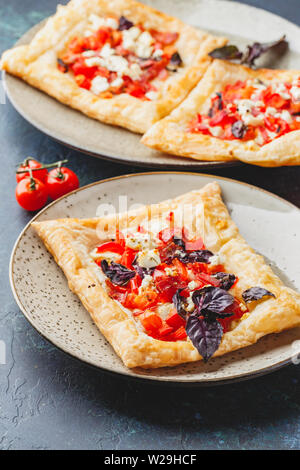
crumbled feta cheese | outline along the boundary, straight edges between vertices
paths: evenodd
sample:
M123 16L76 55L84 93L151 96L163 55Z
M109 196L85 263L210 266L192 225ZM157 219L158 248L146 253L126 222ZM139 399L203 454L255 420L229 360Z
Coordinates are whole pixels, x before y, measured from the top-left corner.
M173 304L171 303L164 303L166 304L162 304L157 307L157 312L163 320L166 320L171 313L174 308Z
M91 23L91 29L92 27L95 31L96 30L102 27L105 23L104 18L101 17L95 14L91 14L89 17L89 23Z
M165 273L169 276L176 276L178 274L176 268L166 267L165 269Z
M108 43L106 43L102 48L100 53L101 57L106 58L107 58L115 54L115 49L111 48L110 44Z
M216 255L214 255L210 257L209 261L211 266L215 266L220 264L220 258L218 254Z
M104 62L102 58L98 57L90 57L85 59L85 63L87 67L103 66L104 64Z
M139 28L135 26L127 30L123 30L122 32L123 44L124 49L126 49L133 52L135 51L136 43L136 39L140 36L141 32Z
M256 115L258 116L254 116L251 114L249 114L243 117L243 119L244 123L247 125L259 126L264 124L264 115L262 114Z
M82 54L83 57L91 57L95 56L95 51L91 50L86 50L88 51L84 51Z
M140 287L139 290L142 290L147 288L151 286L152 283L153 285L153 279L151 275L145 275L143 279Z
M134 80L138 80L141 76L142 75L142 71L140 67L137 63L134 63L125 69L123 74L128 76Z
M239 305L240 309L244 312L248 311L247 310L247 307L241 302Z
M281 113L281 118L287 122L287 123L291 124L293 121L293 119L289 111L285 110L284 109Z
M136 55L139 57L143 58L147 58L151 56L153 49L154 48L150 45L153 43L153 38L149 32L148 31L144 31L138 38L136 42L135 51Z
M300 101L300 87L294 86L290 89L290 92L292 96L295 101Z
M257 137L255 139L255 143L256 141L257 145L261 145L260 146L264 144L264 139L261 133L258 133Z
M118 21L116 19L109 17L105 19L105 24L106 26L111 28L114 29L118 29L119 25Z
M133 236L129 236L131 237L126 238L126 245L131 248L134 249L152 249L156 247L157 246L155 242L148 233L137 233Z
M119 77L117 78L110 83L111 87L117 87L117 88L123 85L124 82L122 78Z
M268 114L275 115L277 112L276 108L271 107L267 107L266 112Z
M191 290L193 290L197 288L198 284L197 282L193 280L194 281L190 281L188 285L188 288Z
M272 88L275 93L279 94L282 98L287 100L290 99L290 96L284 83L274 83L273 85L272 83Z
M128 61L123 57L115 55L111 55L105 59L105 66L108 70L112 71L117 72L119 76L121 76L127 71L128 65Z
M141 267L147 268L151 268L156 266L160 264L161 263L160 256L158 250L154 249L152 250L142 250L138 255L138 262Z
M116 262L119 261L120 257L120 254L112 252L107 252L99 253L97 252L97 248L95 248L91 253L90 251L90 255L94 260L101 259L107 259L107 260Z
M102 92L106 91L109 87L110 86L106 78L105 77L97 76L92 80L91 85L91 89L90 89L93 93L97 95L101 93Z
M218 126L212 126L214 127L208 126L211 133L214 137L220 137L220 136L222 133L223 132L222 127Z
M156 99L157 99L158 95L158 93L153 91L150 91L145 94L145 95L148 99L152 101Z
M163 54L163 50L161 49L157 49L153 52L152 57L155 59L159 59L161 58Z
M110 17L104 18L94 14L89 15L89 23L91 23L91 27L93 30L97 30L102 27L105 26L109 27L113 29L118 29L119 25L118 21L115 19Z
M191 313L195 308L195 305L192 299L192 295L190 295L186 300L186 308L187 312Z

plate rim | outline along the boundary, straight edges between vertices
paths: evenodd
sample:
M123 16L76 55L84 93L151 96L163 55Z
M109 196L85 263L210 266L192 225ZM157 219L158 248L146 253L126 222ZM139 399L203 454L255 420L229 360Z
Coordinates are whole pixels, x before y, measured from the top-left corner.
M36 214L30 220L21 231L15 242L10 256L9 267L9 280L12 293L17 304L25 318L38 334L49 343L72 358L88 366L112 375L122 376L124 378L133 379L142 382L157 384L166 384L174 386L193 386L206 387L220 385L224 385L248 380L274 372L288 365L292 364L292 356L273 365L264 367L258 371L247 373L239 374L231 378L223 379L214 378L202 380L186 380L164 377L142 376L141 377L137 374L130 374L125 371L117 371L91 363L88 359L83 359L70 352L65 350L63 346L57 344L42 333L39 330L32 322L16 291L13 272L15 254L22 237L32 223L36 219L51 207L65 198L94 186L116 180L160 174L169 175L179 174L189 176L201 176L210 179L218 179L229 182L243 185L251 189L257 190L277 199L283 203L300 212L300 208L294 204L278 195L262 188L248 183L231 178L204 173L183 171L152 171L148 172L142 172L111 177L96 181L72 191L48 204Z

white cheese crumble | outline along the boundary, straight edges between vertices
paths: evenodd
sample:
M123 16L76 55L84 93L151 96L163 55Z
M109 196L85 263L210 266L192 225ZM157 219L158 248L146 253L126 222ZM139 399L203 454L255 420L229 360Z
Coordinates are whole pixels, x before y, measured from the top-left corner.
M123 85L124 82L122 78L119 77L117 78L110 83L111 87L115 87L117 88Z
M127 69L128 67L128 61L123 57L115 55L111 55L111 56L106 57L104 66L109 70L115 72L120 76L122 76Z
M90 251L90 255L94 260L101 259L107 259L107 260L116 262L119 261L120 257L120 254L112 252L106 251L108 252L99 253L97 252L97 248L95 248L91 253Z
M125 69L124 71L124 75L126 75L130 77L130 78L134 80L138 80L141 76L142 75L142 71L140 67L137 63L134 63L130 65L130 67Z
M152 249L156 247L157 245L155 242L148 233L137 233L133 236L130 236L126 238L126 245L130 248L137 250L138 249Z
M151 35L148 31L144 31L138 38L136 43L135 52L137 56L143 58L147 58L151 56L153 49L152 45L153 41L153 37Z
M136 39L140 36L141 32L139 28L135 26L127 30L122 31L123 45L124 49L134 52L135 50L136 43Z
M171 313L174 308L173 304L171 303L164 303L166 304L162 304L157 307L157 312L163 320L166 320Z
M153 279L151 275L145 275L143 279L140 287L139 290L140 291L149 287L152 285L153 285Z
M82 56L85 57L91 57L95 56L95 51L91 50L87 50L83 52L82 51Z
M284 120L289 124L291 124L293 121L293 119L289 111L285 110L283 110L280 114L279 112L280 117Z
M95 14L91 14L89 17L89 23L91 23L91 27L93 30L97 30L102 27L104 26L109 27L113 29L118 29L119 25L118 21L115 19L111 17L104 18L99 16Z
M176 268L166 267L165 269L165 273L169 276L177 276L178 273L177 272Z
M275 93L279 94L282 98L287 100L290 99L290 96L284 83L275 83L271 85L274 92Z
M186 308L187 312L191 313L195 308L194 302L193 302L192 298L192 294L190 294L190 295L186 300Z
M106 78L105 77L97 76L92 80L91 85L91 91L95 94L97 95L107 90L110 86Z
M275 115L277 113L277 109L272 107L267 107L266 112L268 114Z
M220 257L217 253L216 255L211 256L209 260L211 266L215 266L220 264Z
M256 126L263 125L264 123L264 116L262 113L254 117L252 114L248 114L243 117L243 120L246 125L251 125Z
M300 101L300 88L295 86L293 86L290 90L290 92L294 101Z
M222 127L218 126L212 126L214 127L208 126L210 133L215 137L220 137L223 131Z
M104 62L102 58L95 56L97 57L93 57L87 58L85 59L85 63L87 67L102 66L104 66Z
M157 49L153 52L152 57L155 59L159 59L161 58L163 54L163 50L161 49Z
M161 264L160 256L158 250L154 249L150 250L145 249L147 250L142 250L138 255L138 262L141 267L147 268L151 268Z
M100 52L101 57L106 58L107 58L115 54L115 49L111 48L110 44L109 43L105 43Z
M148 99L152 101L156 99L157 99L158 95L158 93L153 91L150 91L145 94L145 95Z
M197 288L198 284L197 282L193 280L194 281L190 281L188 285L188 288L191 290L193 290Z

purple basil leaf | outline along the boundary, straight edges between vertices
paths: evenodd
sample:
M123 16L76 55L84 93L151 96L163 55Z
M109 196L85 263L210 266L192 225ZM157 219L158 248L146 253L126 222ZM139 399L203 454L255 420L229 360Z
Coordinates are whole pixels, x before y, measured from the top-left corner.
M109 265L106 260L102 260L101 263L101 267L103 271L104 274L109 278L112 283L117 285L122 286L126 285L129 281L131 279L136 275L135 271L127 269L126 267L120 264L113 262L112 261Z
M178 246L182 248L183 248L184 251L185 249L185 242L183 241L184 240L176 236L173 237L173 242Z
M173 65L180 66L182 63L182 59L178 52L177 52L173 53L173 54L170 59L170 63Z
M222 110L224 106L222 93L221 92L217 92L216 94L218 98L218 99L214 101L213 105L210 109L209 108L208 115L211 119L215 114L218 111Z
M186 319L187 313L184 307L184 301L183 297L180 296L180 294L183 289L178 289L174 295L173 294L172 300L176 309L177 313L184 319Z
M142 280L145 276L146 275L152 275L154 271L155 268L145 268L140 266L137 261L137 255L136 257L132 263L132 265L134 268L136 272L141 278Z
M263 54L268 51L272 49L277 49L282 48L284 52L287 48L287 44L286 37L285 34L283 37L278 40L273 42L263 43L256 42L251 45L247 46L247 52L244 57L242 63L249 64L247 65L253 66L256 59L257 59Z
M244 137L247 131L247 127L242 120L239 120L232 124L231 130L235 138L241 139Z
M215 59L231 60L235 60L240 59L243 57L243 53L239 50L237 46L233 45L228 45L212 50L208 55Z
M196 315L192 315L187 319L186 330L187 334L195 347L203 358L206 363L211 356L212 356L218 348L220 344L223 334L223 329L221 325L218 321L208 321L205 319L198 318Z
M216 273L212 276L214 277L220 281L220 286L222 289L229 290L235 282L236 280L236 276L233 274L226 273L222 272L217 272L219 273Z
M62 59L58 58L57 61L57 62L63 69L63 73L67 73L69 69L68 63L67 65Z
M227 316L227 312L223 312L234 303L234 297L225 290L218 287L208 286L193 292L192 299L196 307L198 314L203 315L209 315L214 314L219 317Z
M119 25L118 30L120 31L127 30L133 27L134 24L125 17L123 16L121 16L119 20Z
M248 303L252 301L259 300L263 298L265 296L271 296L275 298L275 295L269 291L264 288L259 287L255 286L246 290L242 293L242 296L245 302Z
M198 262L208 264L210 259L213 255L212 251L206 250L196 250L198 251L186 252L182 252L174 255L174 257L177 257L181 262L186 263L193 263Z

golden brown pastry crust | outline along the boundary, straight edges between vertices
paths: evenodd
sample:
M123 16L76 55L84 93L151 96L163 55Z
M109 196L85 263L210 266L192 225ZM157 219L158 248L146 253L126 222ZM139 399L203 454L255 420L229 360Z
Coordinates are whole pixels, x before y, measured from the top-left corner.
M273 70L265 69L253 70L247 67L217 60L209 67L203 78L184 101L168 116L157 123L142 137L142 143L152 148L168 153L186 157L191 157L198 160L219 161L229 161L238 159L245 162L262 166L271 167L300 164L300 131L294 131L284 135L261 147L253 141L242 142L237 140L229 141L219 139L208 135L185 132L188 122L203 111L207 113L211 95L216 92L221 90L228 84L253 78L259 78L264 81L291 81L299 77L300 72L295 70Z
M203 237L206 247L221 256L227 272L234 272L240 279L232 294L240 298L245 289L258 285L267 289L275 294L276 298L268 298L260 302L253 302L250 306L251 313L247 319L241 321L235 329L224 334L221 344L215 356L221 355L254 343L262 336L296 326L300 324L300 294L285 286L265 262L262 256L256 254L245 242L231 218L221 198L221 190L217 183L211 183L201 189L190 192L174 199L150 206L146 206L133 212L110 216L100 219L64 219L31 223L67 277L70 289L77 294L100 330L109 341L126 366L133 367L156 368L200 360L201 357L190 341L167 342L156 340L146 335L128 313L109 297L97 276L98 267L90 257L89 252L100 242L112 236L112 227L118 226L121 230L129 227L133 230L140 224L145 224L151 215L151 220L156 220L160 217L164 220L171 210L178 214L184 208L192 206L192 209L184 219L184 225L191 232L197 223L197 233Z
M213 49L225 44L226 38L215 37L185 24L179 20L164 14L134 0L71 0L67 6L58 6L57 12L36 35L29 45L21 46L8 50L2 55L1 68L21 78L33 86L42 90L59 101L76 109L91 117L103 122L124 127L138 133L142 133L149 129L153 123L165 116L184 99L206 70L211 61L207 54ZM100 16L113 15L123 15L136 23L140 22L147 28L156 28L162 31L177 31L180 35L176 45L185 65L180 71L161 83L158 98L154 101L143 101L127 94L117 95L110 99L102 99L91 92L78 86L70 73L62 74L57 67L57 54L63 50L67 42L76 34L83 34L87 28L88 18L91 12Z

